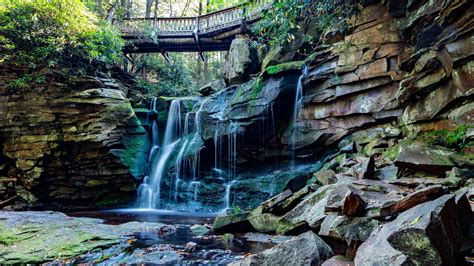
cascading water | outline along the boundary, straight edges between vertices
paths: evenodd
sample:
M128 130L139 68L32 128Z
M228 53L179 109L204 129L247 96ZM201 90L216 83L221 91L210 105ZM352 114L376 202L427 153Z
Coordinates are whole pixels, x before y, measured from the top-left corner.
M151 167L150 175L143 181L138 190L139 195L138 202L139 207L151 209L155 209L160 207L161 180L167 168L167 162L174 149L179 142L180 132L182 132L180 119L181 115L180 106L181 104L179 100L173 100L171 104L168 116L167 124L161 150L159 154L150 157ZM156 99L152 103L152 108L156 109Z
M231 208L231 189L234 184L237 181L233 180L231 182L225 185L225 192L226 190L225 197L225 207L224 211L225 211L230 208Z
M303 82L304 78L308 75L308 69L307 65L304 65L302 71L302 75L299 77L297 85L295 98L293 115L292 124L293 129L292 127L291 141L290 139L291 145L291 158L292 166L294 167L295 156L296 144L296 125L298 117L299 114L302 106L303 90Z
M207 99L201 102L197 112L182 113L183 99L172 100L169 110L166 126L160 146L158 148L158 128L154 121L150 123L154 147L150 155L150 171L149 176L145 177L138 190L139 195L138 204L140 208L155 209L183 209L190 210L200 208L199 195L200 190L204 188L199 176L200 170L200 150L192 151L193 147L202 143L201 132L201 121L205 111L205 106ZM227 126L219 124L222 120L219 116L216 124L214 137L215 151L215 159L214 166L224 187L223 204L222 208L226 210L232 207L235 194L235 187L237 183L237 144L240 127L238 123L232 122L228 125L229 133L222 136L220 130ZM156 110L156 99L151 104L150 110ZM174 166L173 171L169 172L170 166ZM221 166L224 170L220 170Z
M151 160L158 149L159 148L158 144L159 140L159 136L158 127L156 121L154 121L152 122L151 133L152 147L149 154L148 161L152 161ZM155 112L157 111L156 106L157 108L157 99L156 97L152 99L149 110L150 110L150 112L154 111ZM150 120L149 117L148 120Z

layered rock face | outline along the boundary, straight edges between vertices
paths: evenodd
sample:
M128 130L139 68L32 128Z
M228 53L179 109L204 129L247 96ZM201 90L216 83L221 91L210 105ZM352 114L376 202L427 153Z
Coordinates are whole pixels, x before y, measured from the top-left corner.
M34 78L27 88L13 89L11 84L32 70L9 65L3 65L0 74L0 143L1 150L0 173L0 193L9 198L15 193L22 201L44 203L61 206L98 206L127 201L134 196L137 179L146 173L146 155L149 141L146 132L135 115L127 96L133 84L126 83L127 77L118 69L109 69L99 65L93 68L79 61L72 63L62 63L55 67L46 68L30 73Z
M207 86L203 92L204 97L196 105L181 115L182 124L187 116L189 127L195 129L200 141L196 147L188 148L190 155L200 150L203 181L198 190L189 183L182 183L181 189L188 194L183 201L189 201L195 193L207 204L223 205L221 196L225 194L225 183L236 180L232 185L233 202L240 206L251 206L276 192L290 188L295 193L311 176L307 174L282 176L276 173L296 171L281 166L281 162L294 158L311 163L324 158L323 153L338 145L348 151L357 150L371 159L355 160L360 168L373 169L362 177L373 176L374 155L379 155L388 148L396 149L399 139L430 130L452 129L473 124L472 107L472 28L469 21L469 10L473 8L469 2L436 1L420 3L388 3L374 2L365 6L357 17L349 20L349 33L345 36L337 35L325 45L320 45L311 55L304 56L296 51L304 45L304 36L300 36L288 47L271 49L263 60L258 60L260 55L249 46L249 41L241 37L233 41L226 64L225 79L230 87L219 85ZM303 93L302 106L295 124L291 119L295 109L295 94L300 80ZM456 164L446 161L447 165L422 165L417 169L426 168L441 177ZM301 35L315 36L316 18L301 26ZM275 163L280 163L279 170L269 168L264 175L257 171L244 174L254 167L261 169ZM214 167L226 171L226 181L218 180L222 175L205 172ZM398 158L397 166L401 167L420 158ZM377 164L388 175L399 170ZM174 191L174 182L165 180L166 191ZM253 67L262 64L261 72ZM263 189L255 191L255 183ZM464 152L470 152L469 148L464 148ZM308 74L302 74L305 67Z
M357 18L350 21L352 33L347 35L344 39L329 46L323 46L306 59L310 74L304 79L304 106L297 124L297 147L301 148L310 146L327 145L334 143L349 133L359 129L389 122L395 122L414 131L455 127L456 125L473 124L472 101L469 96L473 94L472 56L474 52L472 38L472 4L468 1L432 1L421 4L401 4L403 8L396 5L373 4L365 7ZM288 143L288 138L291 132L291 127L282 141ZM397 17L392 16L395 12Z
M303 238L310 232L316 232L336 255L322 265L461 265L472 258L474 177L473 136L473 65L472 16L473 4L468 1L413 1L386 1L365 6L358 17L350 20L351 30L347 36L337 36L328 45L322 45L309 57L266 58L262 76L305 63L309 74L303 76L304 105L295 125L290 122L278 142L292 149L293 129L297 130L295 147L300 155L318 155L317 150L337 145L339 151L322 162L323 166L298 190L286 190L264 202L246 214L222 215L215 220L214 227L221 231L238 231L251 225L254 230L263 233L294 235L293 241ZM279 259L278 247L241 261L241 265ZM268 57L276 53L270 51Z

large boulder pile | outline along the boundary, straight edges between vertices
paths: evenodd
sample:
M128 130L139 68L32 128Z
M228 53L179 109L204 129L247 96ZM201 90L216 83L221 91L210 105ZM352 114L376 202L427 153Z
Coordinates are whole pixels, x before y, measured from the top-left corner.
M134 85L126 81L131 79L119 69L99 65L94 68L78 59L73 63L68 59L55 66L34 70L13 65L3 64L0 74L0 196L12 200L5 204L12 204L15 200L32 204L45 203L61 206L106 206L129 201L135 194L137 179L146 174L146 158L149 142L147 134L136 116L128 99ZM16 88L11 85L26 76L32 77L29 85L21 88Z
M309 231L316 232L331 248L335 254L345 256L347 261L355 259L356 265L372 265L377 262L383 265L401 265L405 263L418 263L428 265L453 265L459 253L465 250L466 245L460 246L464 235L468 239L474 237L468 233L473 221L473 211L468 202L469 194L472 202L474 170L474 158L466 156L455 150L426 143L418 139L403 139L390 133L398 130L392 126L389 130L378 128L359 132L348 137L342 142L340 152L327 160L321 170L316 171L305 187L295 192L287 190L266 201L249 213L245 220L243 215L239 216L239 224L249 222L256 231L263 233L273 233L289 235L296 235ZM377 133L377 142L397 143L390 146L375 146L366 140ZM221 217L219 226L230 231L243 228L230 220L227 227L221 223L226 220Z

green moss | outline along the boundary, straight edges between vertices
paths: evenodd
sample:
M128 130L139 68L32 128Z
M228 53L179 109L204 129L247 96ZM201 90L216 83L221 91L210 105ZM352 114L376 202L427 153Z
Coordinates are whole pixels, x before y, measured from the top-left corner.
M222 238L224 241L228 242L232 242L234 239L234 235L229 233L227 233L223 235Z
M383 153L383 157L392 161L394 161L398 156L400 152L400 145L396 145L386 149Z
M10 229L8 230L5 228L3 224L0 224L0 245L11 245L21 240L21 238L15 234L15 232Z
M126 166L130 168L130 171L133 176L138 177L142 176L146 173L147 155L146 151L149 150L150 142L146 134L130 134L128 135L124 135L122 139L125 149L115 149L111 150L111 153L120 158L122 163Z
M442 145L451 148L460 148L460 149L468 147L473 143L466 140L466 134L469 129L474 128L474 125L460 125L455 128L450 130L445 129L439 130L434 130L422 132L417 138L423 141L433 144Z
M304 63L304 61L293 61L291 62L286 62L278 65L270 66L266 69L266 73L269 75L275 75L284 72L292 70L296 70L301 69L301 68Z
M395 234L388 239L388 242L396 249L406 254L410 257L411 262L415 265L430 265L434 262L438 262L442 259L437 251L432 245L430 239L423 233L421 229L410 228L396 234Z

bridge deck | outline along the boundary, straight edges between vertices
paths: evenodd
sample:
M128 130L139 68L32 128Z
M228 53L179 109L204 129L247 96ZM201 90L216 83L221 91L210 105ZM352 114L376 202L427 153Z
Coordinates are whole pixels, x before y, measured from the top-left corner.
M246 4L228 8L211 13L196 17L166 18L127 18L118 25L122 32L122 37L129 42L124 49L124 53L185 52L226 51L237 34L241 34L246 25L250 25L258 21L261 17L262 10L266 8L271 1L267 0L254 0L251 6Z

